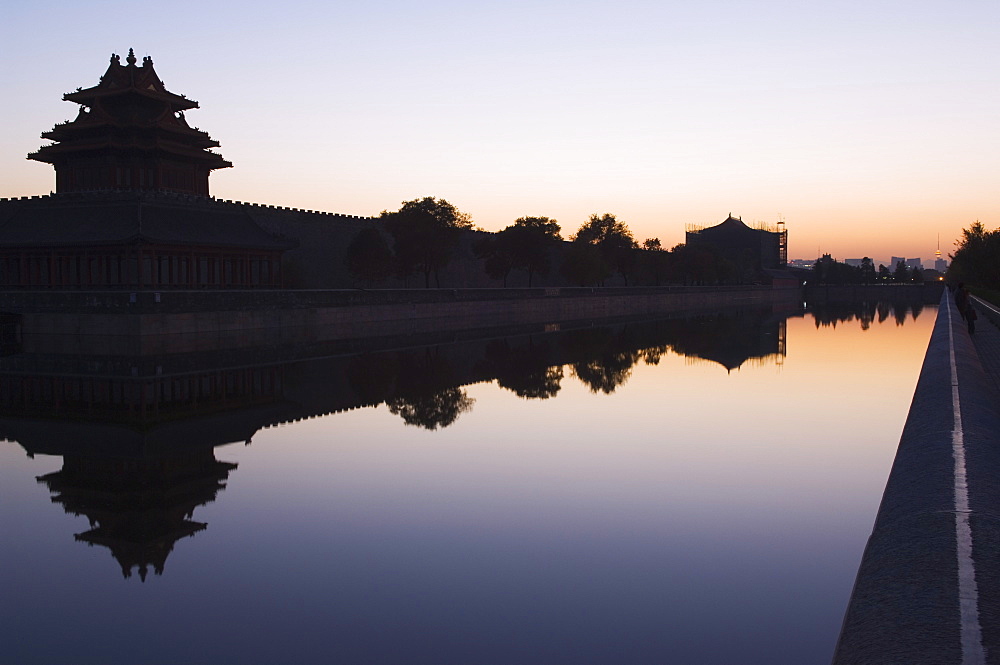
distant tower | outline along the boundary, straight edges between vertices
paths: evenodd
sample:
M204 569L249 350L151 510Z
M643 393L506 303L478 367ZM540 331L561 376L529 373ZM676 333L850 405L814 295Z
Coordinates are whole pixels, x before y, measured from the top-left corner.
M52 164L56 171L56 193L113 189L166 190L208 197L208 177L212 170L233 166L219 154L208 149L220 146L206 132L190 127L184 118L184 111L198 108L198 102L167 91L153 68L152 60L148 55L137 67L134 52L131 48L123 66L117 54L112 54L109 67L96 86L65 94L62 99L80 104L79 113L74 120L59 124L41 136L54 142L28 155L28 159Z
M934 269L940 273L944 273L947 269L948 266L947 261L942 258L942 253L940 249L940 234L937 235L937 248L935 252L935 256Z

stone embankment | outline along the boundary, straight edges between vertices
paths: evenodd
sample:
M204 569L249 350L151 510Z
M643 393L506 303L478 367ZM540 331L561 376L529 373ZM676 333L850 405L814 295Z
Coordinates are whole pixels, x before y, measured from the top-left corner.
M800 289L773 289L769 287L653 287L645 288L446 289L310 291L290 291L36 292L0 292L0 312L16 315L25 350L41 351L33 345L33 339L61 336L74 345L82 338L99 337L113 343L122 338L152 340L166 336L183 335L196 336L202 346L214 336L224 335L228 343L277 343L463 330L514 324L539 324L641 316L772 304L793 306L801 301Z
M986 316L980 317L975 335L970 336L949 292L945 292L876 521L862 560L833 660L835 665L907 663L912 665L950 663L967 665L1000 662L1000 504L1000 395L993 375L1000 367L982 362L991 353L1000 358L1000 332Z

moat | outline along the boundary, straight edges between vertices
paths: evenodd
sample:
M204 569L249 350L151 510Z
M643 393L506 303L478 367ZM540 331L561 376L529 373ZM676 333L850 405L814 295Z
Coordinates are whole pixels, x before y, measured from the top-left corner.
M776 305L598 325L586 321L405 340L367 347L363 341L152 356L6 351L0 366L0 526L5 534L3 626L2 663L149 663L824 663L830 660L908 409L937 308L872 302L864 307L808 308Z

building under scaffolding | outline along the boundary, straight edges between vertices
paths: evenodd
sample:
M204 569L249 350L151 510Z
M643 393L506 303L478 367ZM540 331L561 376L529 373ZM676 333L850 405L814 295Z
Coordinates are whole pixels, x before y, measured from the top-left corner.
M738 265L746 265L756 270L784 268L787 263L787 234L783 220L775 225L756 223L751 227L747 225L739 218L734 218L731 214L722 223L708 228L692 225L686 226L686 244L711 244L724 256Z

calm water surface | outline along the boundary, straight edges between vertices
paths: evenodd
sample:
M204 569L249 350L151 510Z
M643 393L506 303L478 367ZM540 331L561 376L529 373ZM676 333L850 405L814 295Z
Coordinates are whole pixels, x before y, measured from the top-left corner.
M105 416L43 393L20 400L27 414L8 396L0 425L0 528L4 534L0 570L0 663L596 663L799 664L828 662L907 412L936 311L883 309L871 320L849 313L764 312L501 338L247 370L230 384L228 399L193 402L180 378L159 394L164 411L151 420ZM8 394L26 372L16 356L7 358Z

